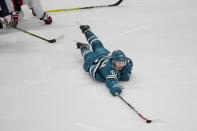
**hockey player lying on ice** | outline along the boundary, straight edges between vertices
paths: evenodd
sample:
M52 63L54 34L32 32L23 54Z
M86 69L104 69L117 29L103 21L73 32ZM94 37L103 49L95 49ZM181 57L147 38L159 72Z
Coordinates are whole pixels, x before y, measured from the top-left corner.
M100 40L95 36L88 25L81 25L80 28L82 32L85 36L89 44L89 45L84 43L78 42L76 43L77 47L77 49L81 49L81 53L84 59L84 63L83 67L86 72L89 72L90 76L97 80L105 82L107 87L112 95L115 96L118 94L120 95L122 92L122 86L118 84L118 81L128 81L130 77L132 68L133 67L133 63L131 59L125 56L125 54L120 50L113 51L111 55L109 51L105 48L104 47ZM90 48L91 45L92 51Z

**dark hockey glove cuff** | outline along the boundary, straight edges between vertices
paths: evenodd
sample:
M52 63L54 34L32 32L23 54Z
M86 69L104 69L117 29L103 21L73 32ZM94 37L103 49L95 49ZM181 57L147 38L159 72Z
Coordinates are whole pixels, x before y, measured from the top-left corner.
M123 67L122 71L122 75L123 74L127 73L131 71L133 66L133 63L131 59L128 59L127 64Z
M120 85L117 84L115 85L114 86L110 88L110 91L111 95L116 96L116 94L119 94L119 96L122 92L123 87Z

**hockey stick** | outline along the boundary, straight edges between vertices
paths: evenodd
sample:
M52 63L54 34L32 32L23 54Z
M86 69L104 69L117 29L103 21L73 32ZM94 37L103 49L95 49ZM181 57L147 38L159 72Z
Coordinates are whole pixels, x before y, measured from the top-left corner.
M149 120L143 116L132 106L131 105L131 104L126 101L123 97L118 94L115 95L117 96L125 103L133 110L134 110L134 112L138 114L138 117L139 115L142 119L146 121L146 123L151 123L152 121L153 120Z
M106 5L94 6L89 6L85 7L73 8L63 9L49 10L44 11L46 12L54 12L67 11L76 10L89 9L96 8L109 7L117 6L124 0L119 0L119 1L115 3L110 5Z
M56 39L53 39L49 40L34 34L24 30L20 28L15 26L10 25L8 26L14 29L16 29L23 32L27 34L35 37L48 42L51 43L55 43L56 41Z

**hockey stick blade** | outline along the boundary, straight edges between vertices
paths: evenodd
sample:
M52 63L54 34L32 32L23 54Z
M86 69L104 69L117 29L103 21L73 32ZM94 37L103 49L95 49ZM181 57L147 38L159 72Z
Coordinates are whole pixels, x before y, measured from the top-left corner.
M47 10L44 12L54 12L67 11L77 10L88 9L96 8L109 7L117 6L121 3L122 3L123 0L117 0L119 1L115 3L110 5L106 5L92 6L83 7L75 8L61 9L51 10Z
M46 40L50 43L53 43L57 42L57 41L62 39L63 37L64 39L64 35L63 34L61 35L56 38L51 40Z
M110 5L108 6L117 6L124 0L119 0L117 3Z
M49 43L55 43L56 41L56 39L51 39L53 40L48 40Z
M21 28L14 26L10 25L8 26L14 29L18 30L25 33L29 35L37 38L48 42L51 43L55 43L56 41L56 39L53 39L49 40L40 36L37 35L29 32Z
M151 120L146 118L141 114L129 103L121 96L117 93L116 92L116 96L117 96L127 105L141 118L147 122L145 123L150 123L153 121Z

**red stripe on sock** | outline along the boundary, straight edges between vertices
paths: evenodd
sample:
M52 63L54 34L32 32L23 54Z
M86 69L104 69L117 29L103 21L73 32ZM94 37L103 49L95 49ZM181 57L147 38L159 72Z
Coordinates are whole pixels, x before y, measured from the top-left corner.
M12 3L15 10L16 5L15 7L15 3L14 0L12 0Z
M23 4L22 0L18 0L18 2L20 5L24 5Z

